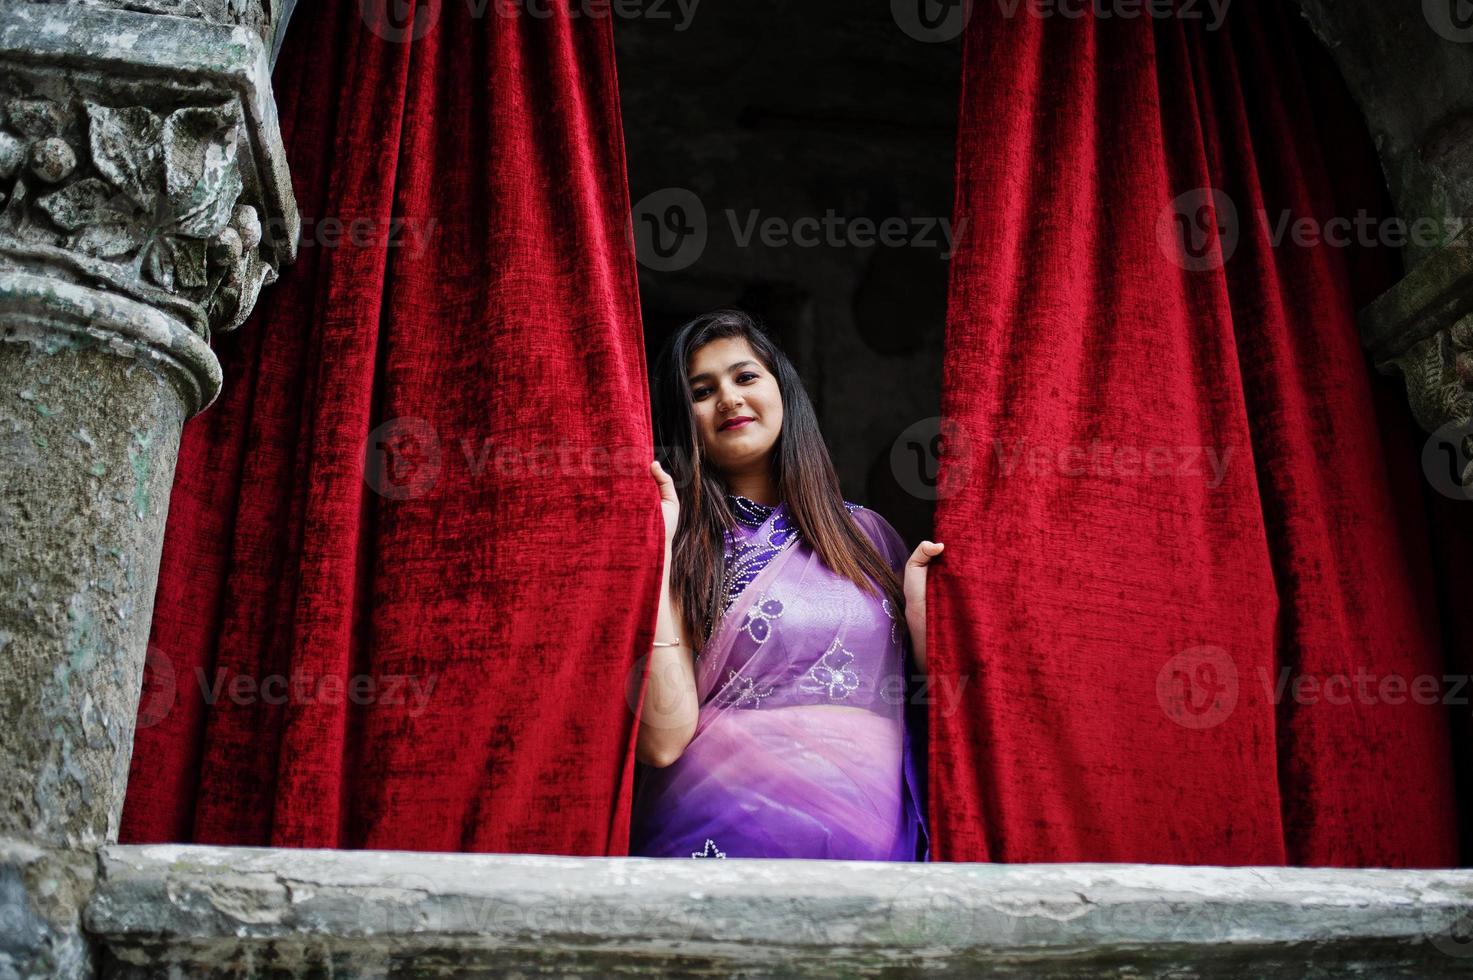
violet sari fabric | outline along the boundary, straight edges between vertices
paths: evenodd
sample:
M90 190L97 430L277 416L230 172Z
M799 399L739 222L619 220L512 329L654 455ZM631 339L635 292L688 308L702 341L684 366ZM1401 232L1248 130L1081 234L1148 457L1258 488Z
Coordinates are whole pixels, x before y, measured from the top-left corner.
M639 767L631 838L632 855L677 857L775 857L910 861L929 857L929 841L906 717L909 639L901 610L829 570L798 532L784 505L769 506L731 494L739 525L727 535L722 614L695 665L701 706L696 732L682 756L668 768ZM881 515L848 502L849 513L898 573L910 554L902 539Z

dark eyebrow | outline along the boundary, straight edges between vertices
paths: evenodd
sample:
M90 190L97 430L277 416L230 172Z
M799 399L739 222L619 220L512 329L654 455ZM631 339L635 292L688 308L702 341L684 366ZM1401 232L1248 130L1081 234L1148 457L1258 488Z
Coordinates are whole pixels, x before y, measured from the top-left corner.
M744 366L748 366L761 367L757 362L750 360L744 360L732 364L725 370L729 373ZM703 373L691 376L688 380L692 384L700 380L710 377L710 372L703 372Z

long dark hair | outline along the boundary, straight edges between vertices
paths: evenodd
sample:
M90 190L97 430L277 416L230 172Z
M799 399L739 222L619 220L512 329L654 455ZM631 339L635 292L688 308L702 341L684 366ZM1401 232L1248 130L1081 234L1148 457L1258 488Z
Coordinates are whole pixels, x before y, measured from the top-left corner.
M690 357L707 343L721 338L743 337L776 380L783 404L783 423L772 453L773 480L802 536L832 571L855 582L868 593L889 598L899 615L904 603L901 579L848 514L831 458L805 387L788 357L770 340L751 316L740 310L722 309L694 318L679 328L660 354L652 376L653 416L657 449L664 452L663 464L674 481L680 501L680 515L672 551L671 589L688 626L702 626L698 650L713 630L720 613L725 533L737 524L726 501L727 486L719 470L706 458L696 424L688 377Z

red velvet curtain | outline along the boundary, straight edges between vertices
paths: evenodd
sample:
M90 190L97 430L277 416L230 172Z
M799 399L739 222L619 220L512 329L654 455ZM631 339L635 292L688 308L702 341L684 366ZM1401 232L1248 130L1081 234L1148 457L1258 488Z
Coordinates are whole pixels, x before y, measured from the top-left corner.
M1453 866L1459 859L1445 665L1418 454L1399 383L1371 376L1356 335L1355 311L1398 277L1392 250L1271 242L1284 217L1310 220L1341 241L1332 217L1386 216L1380 175L1367 136L1332 66L1289 2L1234 4L1220 31L1192 18L1121 20L1003 15L1004 4L976 3L966 38L955 213L968 232L953 262L942 412L957 426L945 443L935 537L948 547L931 583L931 664L940 684L963 685L960 710L931 709L931 814L943 860L1169 862L1235 865Z
M1332 67L1287 4L1234 5L1222 31L1197 22L1044 18L976 3L966 41L956 215L967 227L954 261L943 411L954 421L934 535L949 547L932 574L931 670L962 697L931 705L931 815L940 859L1446 866L1457 860L1447 707L1411 695L1447 667L1439 619L1468 638L1467 611L1431 566L1416 441L1397 383L1370 376L1355 335L1353 312L1398 276L1387 250L1270 243L1279 219L1387 214L1375 157ZM632 754L626 680L652 636L660 521L644 466L652 452L609 18L536 17L420 0L397 22L354 0L324 0L296 12L274 79L304 228L302 252L241 331L214 340L227 376L221 401L186 427L173 497L121 840L606 854L625 851ZM1443 505L1436 544L1455 560L1468 523Z
M624 680L651 637L659 580L659 511L646 467L653 454L610 17L572 17L556 4L538 5L544 16L420 0L394 21L392 1L320 0L296 11L273 79L304 229L301 257L264 296L250 324L214 342L227 376L222 400L186 427L171 508L121 839L262 845L602 854L626 851L633 726Z

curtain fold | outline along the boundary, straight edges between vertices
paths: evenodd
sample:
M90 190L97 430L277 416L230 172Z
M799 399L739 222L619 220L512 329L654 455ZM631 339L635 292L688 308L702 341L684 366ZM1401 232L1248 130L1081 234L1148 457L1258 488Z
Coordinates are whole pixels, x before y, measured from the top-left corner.
M1452 742L1443 675L1454 653L1441 634L1415 433L1396 383L1371 375L1356 335L1355 311L1399 276L1393 249L1273 241L1284 222L1390 215L1369 139L1333 67L1290 3L1234 5L1219 31L1190 18L1118 20L1003 15L1002 5L975 4L965 40L955 222L968 230L952 261L942 413L955 425L945 444L935 529L947 557L932 571L930 661L939 681L964 691L959 711L930 710L930 814L941 859L1450 867L1459 861Z
M660 518L647 466L653 451L610 17L573 16L558 4L526 10L419 1L391 19L396 4L327 0L297 11L273 78L303 226L301 257L265 295L248 325L214 342L227 376L221 401L186 427L174 487L121 839L256 845L599 854L626 852L633 765L633 708L625 689L652 634L660 571Z

